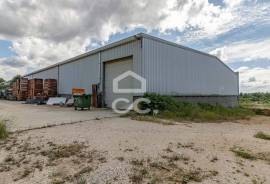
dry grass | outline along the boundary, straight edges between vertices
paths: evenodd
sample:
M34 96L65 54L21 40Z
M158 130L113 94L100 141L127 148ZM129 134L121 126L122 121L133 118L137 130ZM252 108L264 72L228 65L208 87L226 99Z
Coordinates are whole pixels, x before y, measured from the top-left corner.
M186 184L192 182L201 182L204 180L218 175L218 171L207 170L203 170L199 168L194 166L193 161L189 157L179 153L175 152L171 147L168 147L162 151L165 152L158 158L156 158L154 162L150 158L146 159L133 159L129 162L132 166L131 174L129 176L130 181L133 183L143 183L156 184L154 183L171 184L175 183ZM182 167L183 163L186 167ZM170 143L169 146L173 146Z
M131 162L132 166L132 173L129 177L131 182L134 183L152 183L150 184L159 183L177 183L186 184L192 182L201 182L205 179L218 175L218 171L204 171L199 168L195 168L185 169L178 166L175 162L180 160L171 160L174 164L166 162L154 162L148 159L147 161L143 160L138 160Z
M59 145L55 147L51 147L53 148L44 153L47 154L49 159L52 161L56 160L60 158L66 158L77 155L81 153L82 149L86 148L85 147L83 144L73 143L75 144L63 145Z
M237 156L245 159L252 160L256 160L257 158L254 154L242 148L238 147L234 147L230 149L232 150L231 151Z
M121 162L123 162L125 160L124 157L117 157L115 158Z
M17 174L17 177L14 178L14 181L17 181L22 179L28 176L34 171L33 168L31 168L25 167L21 172L20 170Z
M214 163L218 161L218 157L216 156L215 156L209 161Z
M77 179L76 178L75 184L87 184L87 182L85 178L81 177Z
M158 118L154 116L140 115L129 113L131 114L129 114L132 120L142 121L146 121L160 124L165 125L176 125L176 123L172 121L159 118Z
M45 169L45 170L52 166L56 168L59 168L66 163L69 163L72 172L63 174L62 175L56 172L51 175L49 179L51 184L72 183L85 184L86 182L83 176L93 171L99 167L99 165L107 161L101 152L94 150L89 151L87 146L83 143L74 142L74 143L63 145L58 145L51 142L46 143L42 143L37 146L35 144L31 144L31 138L23 140L17 140L18 135L13 134L1 144L1 148L8 150L8 155L0 165L0 172L7 172L18 173L14 175L14 181L22 180L29 177L33 172L40 172Z
M256 155L258 159L267 161L267 163L268 161L270 165L270 152L260 152L262 153L257 153Z
M259 132L255 134L254 137L257 138L266 140L270 140L270 135L263 132Z
M6 139L8 137L8 133L7 128L5 122L5 121L0 119L0 141L2 139Z
M253 153L253 152L246 150L240 147L235 147L231 148L231 151L237 156L245 159L252 160L262 160L266 161L270 163L270 152Z

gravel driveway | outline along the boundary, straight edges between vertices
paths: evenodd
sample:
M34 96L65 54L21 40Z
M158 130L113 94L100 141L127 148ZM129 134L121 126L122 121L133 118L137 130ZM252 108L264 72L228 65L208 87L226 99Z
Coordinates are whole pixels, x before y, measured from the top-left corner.
M0 181L4 184L24 184L73 183L77 184L87 183L91 184L108 183L193 183L214 184L243 183L248 184L261 183L270 184L270 141L256 138L253 135L260 131L270 133L270 118L265 116L257 116L251 119L235 122L213 123L179 123L175 125L165 125L149 122L131 120L127 118L112 117L103 119L97 119L73 124L33 130L13 134L5 141L0 141ZM52 114L59 120L69 122L74 115L81 121L80 116L75 114L90 114L95 112L75 112L71 109L40 107L36 109L32 106L16 104L22 112L16 112L17 117L21 117L20 122L20 127L27 127L22 125L30 123L35 124ZM251 154L255 158L242 157L233 152L234 148L240 148ZM30 115L34 112L45 112L43 119L36 115L33 121ZM1 103L1 112L6 111L11 114L11 110L5 110L12 103L8 102L7 106ZM28 113L29 117L22 119L24 112ZM87 115L84 120L95 116ZM49 117L50 121L55 122L55 118Z

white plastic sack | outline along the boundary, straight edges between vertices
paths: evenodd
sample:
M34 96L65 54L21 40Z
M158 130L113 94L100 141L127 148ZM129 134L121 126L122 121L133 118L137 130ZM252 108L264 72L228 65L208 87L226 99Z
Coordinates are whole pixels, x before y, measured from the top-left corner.
M49 105L64 105L66 102L66 98L64 97L53 97L49 98L49 99L46 104Z

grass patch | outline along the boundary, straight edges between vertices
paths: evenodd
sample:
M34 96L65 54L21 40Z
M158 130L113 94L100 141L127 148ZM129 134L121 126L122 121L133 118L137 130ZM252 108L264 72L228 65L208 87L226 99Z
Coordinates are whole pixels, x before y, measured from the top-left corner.
M263 132L259 132L253 136L256 138L267 140L270 140L270 135Z
M131 172L129 176L131 183L147 183L151 184L162 183L174 183L185 184L197 182L201 182L206 179L214 177L218 175L218 172L213 170L203 170L194 166L192 163L188 168L181 166L183 164L187 165L190 160L190 158L183 155L177 153L172 150L164 149L164 154L160 155L161 157L151 161L151 158L143 159L137 160L139 159L133 159L129 162L132 167Z
M93 149L89 150L89 148L86 143L82 142L73 142L69 144L56 144L52 142L46 142L40 141L37 145L35 141L33 144L31 137L19 139L19 134L15 133L10 135L7 141L1 141L0 144L1 148L6 150L8 154L7 155L0 164L0 172L9 172L14 175L13 180L16 181L29 177L34 173L38 173L45 169L49 169L56 168L56 172L52 172L49 176L50 182L47 183L54 184L71 183L80 184L84 184L88 182L83 178L93 171L95 171L102 164L106 161L105 152L101 152L97 150ZM68 172L63 172L66 170L57 170L60 168L66 167L67 163L69 168ZM8 149L7 147L12 147Z
M132 171L130 175L129 176L130 181L133 183L148 183L152 184L159 183L174 183L187 184L193 182L201 182L205 179L213 177L218 175L218 171L204 171L199 168L193 168L185 169L181 167L178 166L175 162L180 160L175 160L171 161L174 163L157 161L151 161L149 158L147 161L143 160L138 160L134 162L130 162L132 165Z
M269 116L270 116L270 108L268 109L256 107L255 109L253 105L253 108L249 108L251 109L252 109L252 110L256 115Z
M248 151L243 149L244 148L237 147L233 147L232 149L231 147L231 151L237 156L245 159L251 160L255 160L257 159L256 155L255 155L252 153Z
M6 125L4 121L5 120L0 120L0 141L2 139L6 139L8 137L8 133Z
M260 153L259 153L256 155L258 159L266 161L270 164L270 152L262 152Z
M252 110L256 115L270 116L270 93L252 93L248 94L240 94L240 102L241 106Z
M162 119L155 116L144 115L140 115L133 113L129 113L129 117L130 116L132 120L143 121L147 121L160 124L165 125L176 125L176 123L174 123L174 122Z
M148 104L144 103L141 103L141 109L151 109L150 113L145 116L147 117L141 118L144 116L140 115L139 119L147 120L148 116L153 117L150 121L154 119L156 122L160 122L160 119L164 119L174 121L183 121L183 120L199 122L203 122L230 121L242 119L246 119L256 114L252 110L240 107L234 108L227 108L220 106L215 106L207 104L196 104L184 102L179 101L171 97L155 94L148 94L148 93L144 95L144 98L147 98L152 102Z
M87 180L85 178L81 177L77 179L75 183L78 184L87 184Z
M18 172L18 176L13 179L15 181L21 180L22 179L28 176L35 171L31 168L26 167L26 169L25 167L22 171Z
M246 106L251 106L252 104L258 106L270 107L270 93L250 93L248 94L240 94L240 103Z
M46 154L50 160L53 161L62 158L66 158L77 155L81 153L82 149L86 148L85 147L83 144L75 143L67 145L59 145L55 147L51 148L53 149L41 153L45 156Z

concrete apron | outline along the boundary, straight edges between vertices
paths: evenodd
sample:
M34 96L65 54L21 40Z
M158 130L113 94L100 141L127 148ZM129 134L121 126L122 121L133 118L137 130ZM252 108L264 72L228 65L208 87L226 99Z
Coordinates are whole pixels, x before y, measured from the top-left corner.
M36 105L23 104L19 102L0 101L0 118L6 120L7 120L7 127L10 132L24 131L30 129L35 129L60 125L78 123L93 120L98 120L100 119L117 117L120 116L110 110L102 109L96 109L88 111L87 110L81 111L76 111L72 108L53 106L48 106L44 105L40 106Z

